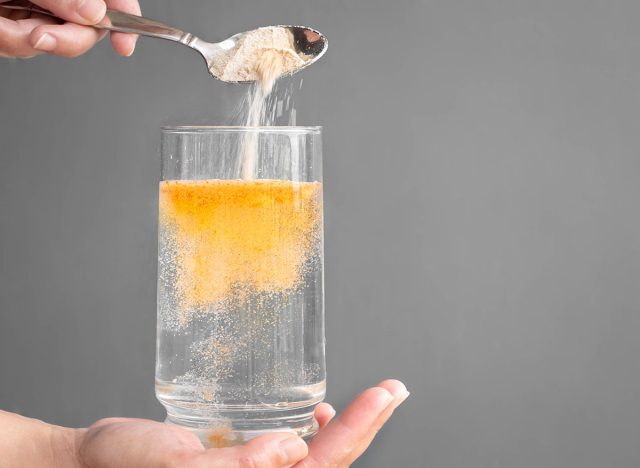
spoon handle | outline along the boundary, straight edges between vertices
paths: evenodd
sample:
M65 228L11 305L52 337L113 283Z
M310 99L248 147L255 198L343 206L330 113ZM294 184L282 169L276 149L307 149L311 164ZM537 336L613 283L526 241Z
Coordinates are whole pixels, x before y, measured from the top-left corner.
M141 35L169 40L189 45L196 38L192 34L184 32L157 21L113 10L107 10L105 16L101 22L92 26L94 28L127 33L133 33ZM34 12L57 18L53 13L34 4L26 0L0 0L0 8L19 10L25 10Z

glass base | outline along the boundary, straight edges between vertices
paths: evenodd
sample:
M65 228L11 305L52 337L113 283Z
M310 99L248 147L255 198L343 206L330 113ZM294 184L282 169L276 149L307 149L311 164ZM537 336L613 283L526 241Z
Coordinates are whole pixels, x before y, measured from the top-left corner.
M230 418L206 419L179 418L168 413L165 423L176 425L188 430L198 437L206 448L221 448L244 444L252 439L264 435L282 432L293 433L308 441L318 432L318 424L312 412L288 417L272 418L260 420L256 419L234 419Z

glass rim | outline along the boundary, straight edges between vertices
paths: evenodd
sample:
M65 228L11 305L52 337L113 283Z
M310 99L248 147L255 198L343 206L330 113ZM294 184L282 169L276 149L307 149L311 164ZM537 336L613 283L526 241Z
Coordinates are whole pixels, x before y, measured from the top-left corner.
M243 126L239 125L235 126L209 126L205 125L183 126L168 125L161 128L162 133L176 133L180 134L199 133L223 133L221 132L238 133L247 132L251 131L261 133L305 134L322 133L323 126Z

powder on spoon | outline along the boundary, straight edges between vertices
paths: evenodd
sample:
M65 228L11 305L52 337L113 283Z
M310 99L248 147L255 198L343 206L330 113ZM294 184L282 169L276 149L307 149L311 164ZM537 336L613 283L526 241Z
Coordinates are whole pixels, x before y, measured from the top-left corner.
M260 81L265 88L265 94L269 94L274 81L281 75L293 72L304 65L306 61L296 50L293 34L287 28L274 26L261 28L245 33L232 48L223 52L213 65L212 70L219 78L225 81ZM272 75L275 79L267 79Z

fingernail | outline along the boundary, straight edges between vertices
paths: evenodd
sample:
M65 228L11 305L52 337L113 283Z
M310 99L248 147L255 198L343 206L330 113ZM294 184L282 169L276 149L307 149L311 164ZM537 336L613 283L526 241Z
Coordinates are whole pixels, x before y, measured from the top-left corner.
M380 403L382 407L382 409L383 409L387 407L394 399L393 395L387 390L385 389L381 389L385 391L384 392L383 397L382 395Z
M279 448L286 462L294 462L303 458L306 454L308 449L306 444L300 437L294 436L296 437L290 437L283 440L279 443Z
M51 34L45 33L40 36L40 37L35 43L33 47L36 49L43 51L53 51L56 47L57 42L55 38Z
M406 390L405 390L403 394L400 395L398 400L398 404L400 404L406 400L410 395L410 392Z
M136 42L133 42L132 46L131 47L130 51L127 55L127 57L131 57L133 54L135 50L136 46Z
M94 24L100 21L104 17L106 10L106 4L101 0L86 0L78 7L78 14L84 18L88 23Z

